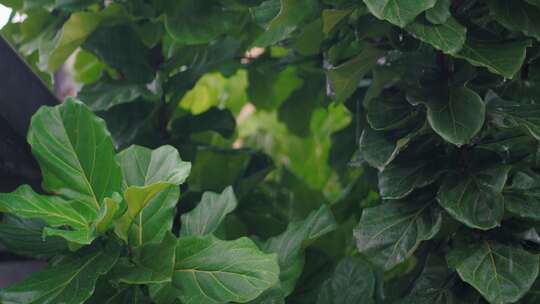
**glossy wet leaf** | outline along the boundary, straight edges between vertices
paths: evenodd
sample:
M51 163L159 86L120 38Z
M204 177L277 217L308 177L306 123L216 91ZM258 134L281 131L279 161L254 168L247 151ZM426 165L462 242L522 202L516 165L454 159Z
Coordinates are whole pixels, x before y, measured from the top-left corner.
M202 303L246 302L255 298L265 290L277 283L279 274L279 269L276 255L262 253L253 242L247 238L242 238L232 241L222 241L210 236L190 236L180 238L177 245L176 262L172 279L174 284L180 291L180 299L184 304Z
M390 269L412 255L422 241L428 240L434 237L441 227L442 216L440 210L436 208L435 202L431 200L423 201L396 201L385 202L378 206L370 208L364 210L358 226L354 231L357 246L359 251L366 255L371 261L386 270Z
M509 167L501 166L501 167L486 170L468 175L450 174L444 179L438 193L437 198L440 205L457 220L472 228L487 230L500 225L504 211L504 198L501 193L508 176Z
M530 289L538 274L539 268L539 261L538 256L530 253L516 246L510 246L488 241L484 241L465 247L457 248L449 253L447 258L451 266L455 267L461 278L463 280L471 285L477 290L491 303L513 303L520 299Z
M42 107L33 117L28 137L28 141L32 147L32 151L39 163L43 174L43 188L50 192L58 194L68 199L77 201L96 211L99 209L105 197L111 197L114 192L119 190L122 182L122 174L119 166L115 158L115 153L110 136L102 119L98 118L81 102L69 98L62 104L55 107Z
M198 205L191 211L182 215L181 220L182 225L180 235L183 236L199 235L201 236L213 233L223 221L226 215L233 211L236 207L238 203L233 191L232 187L226 187L221 194L210 192L204 192L202 198Z

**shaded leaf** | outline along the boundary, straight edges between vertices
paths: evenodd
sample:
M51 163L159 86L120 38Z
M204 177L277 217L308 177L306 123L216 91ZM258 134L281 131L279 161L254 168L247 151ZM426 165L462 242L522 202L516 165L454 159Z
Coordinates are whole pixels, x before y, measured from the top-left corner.
M398 26L403 27L410 23L421 13L429 9L434 7L437 1L435 0L415 0L411 1L389 0L363 0L370 12L378 18L386 20Z
M458 52L463 48L466 38L466 28L460 24L453 18L449 17L445 22L438 24L432 24L422 21L416 21L408 25L405 29L419 39L431 45L435 48L449 54L453 54Z

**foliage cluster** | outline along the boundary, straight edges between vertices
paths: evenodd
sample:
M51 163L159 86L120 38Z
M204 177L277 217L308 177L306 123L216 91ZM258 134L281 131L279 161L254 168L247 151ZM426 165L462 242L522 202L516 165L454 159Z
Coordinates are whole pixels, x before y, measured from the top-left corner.
M0 195L0 242L14 254L49 260L50 268L0 292L2 303L436 303L538 303L540 195L540 107L535 96L540 93L540 0L123 0L0 0L16 12L2 32L49 85L52 74L70 58L74 77L82 86L76 100L69 99L58 107L41 109L33 119L28 140L43 172L43 195L23 185L13 193Z

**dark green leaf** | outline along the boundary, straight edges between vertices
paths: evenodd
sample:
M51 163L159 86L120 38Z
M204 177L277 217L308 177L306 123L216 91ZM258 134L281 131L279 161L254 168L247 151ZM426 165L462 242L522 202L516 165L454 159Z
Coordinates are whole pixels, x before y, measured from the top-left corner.
M411 256L422 241L428 240L434 237L440 229L442 218L441 213L432 200L422 201L389 201L375 207L369 208L364 210L358 226L354 232L356 238L358 250L366 255L371 261L387 270L402 262L407 258Z
M370 12L378 18L386 20L398 26L403 27L410 23L421 13L429 9L434 7L437 1L435 0L409 0L405 1L397 0L363 0Z
M455 249L447 256L450 266L455 267L461 278L463 280L471 285L476 289L491 303L513 303L520 299L530 289L538 274L539 270L539 260L537 255L534 255L514 246L508 246L493 242L484 241L477 244Z
M501 193L506 182L510 167L505 166L486 170L464 176L459 174L449 174L443 181L437 197L440 205L455 218L471 228L486 230L499 226L503 216L504 210L504 199Z
M363 257L348 257L341 260L337 266L332 276L322 284L317 300L317 304L345 304L356 303L375 304L374 297L376 285L376 280L375 273L369 263Z
M434 7L427 10L426 13L426 19L430 22L434 24L442 24L446 22L451 16L450 7L453 1L449 0L437 0L437 1Z
M444 23L436 24L430 24L424 21L416 21L408 25L405 29L417 38L439 50L445 53L454 54L458 52L463 48L466 38L466 28L460 24L453 18L449 17Z
M538 8L523 2L524 1L516 1L511 3L503 0L488 0L487 2L491 13L497 21L512 31L523 32L525 35L535 37L536 39L540 39L540 24L538 21L540 18L540 11Z

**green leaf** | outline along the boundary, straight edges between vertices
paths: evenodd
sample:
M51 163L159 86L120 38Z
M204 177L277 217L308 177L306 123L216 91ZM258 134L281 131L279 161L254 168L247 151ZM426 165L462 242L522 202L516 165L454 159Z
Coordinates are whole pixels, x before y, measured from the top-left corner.
M467 29L459 23L453 18L449 17L444 23L436 24L430 24L426 21L416 21L408 25L405 29L416 37L422 41L431 45L435 48L447 54L454 54L460 51L463 47L465 43Z
M410 23L421 13L429 9L434 7L437 1L435 0L409 0L405 1L401 0L363 0L371 13L380 19L386 20L395 25L403 27Z
M118 154L118 160L121 166L126 186L143 188L161 183L162 185L157 187L162 189L147 201L141 203L146 204L140 213L133 209L135 220L128 231L123 230L127 235L130 244L137 246L147 243L156 242L161 242L166 232L171 230L176 206L180 194L178 187L174 186L183 183L189 174L191 167L190 163L182 161L177 150L170 146L163 146L155 150L137 146L132 146Z
M221 194L210 192L204 192L198 205L191 211L182 215L181 220L182 225L180 233L181 236L205 235L213 233L218 227L224 219L226 215L232 212L236 207L238 203L233 191L233 187L226 187Z
M426 263L419 277L417 278L411 291L403 300L403 304L460 304L471 303L472 298L464 299L460 296L462 292L459 279L457 273L449 269L444 258L431 253L427 258Z
M495 123L499 126L505 128L521 127L526 130L537 140L540 140L540 106L536 104L524 104L512 101L507 101L500 98L496 98L490 101L488 109L488 113L493 115L500 119L495 119Z
M252 241L245 237L232 241L222 241L210 236L190 236L180 238L177 245L176 262L173 277L173 283L180 291L180 298L182 303L189 304L195 303L200 304L210 303L245 302L250 301L278 282L279 270L276 254L263 254Z
M354 233L357 243L358 250L367 256L374 263L387 270L404 261L413 254L422 241L428 240L434 237L440 229L442 218L440 210L434 206L433 200L427 200L423 201L418 199L414 201L388 201L378 206L366 209L363 212L359 224Z
M102 234L108 230L117 215L117 211L121 208L122 199L119 194L115 193L112 198L105 198L103 203L96 217L94 224L97 234Z
M46 196L35 193L30 187L25 185L18 188L15 192L7 194L0 194L0 211L11 213L23 218L31 219L36 218L44 220L49 225L44 230L44 235L56 235L80 244L90 244L94 237L93 232L90 226L91 221L97 216L96 212L91 206L87 206L76 201L67 201L55 196ZM71 229L60 229L67 225Z
M337 226L332 213L328 207L324 205L317 210L311 213L303 220L291 222L283 233L277 236L271 238L262 244L261 248L265 253L277 253L280 270L279 276L281 285L280 288L285 296L289 295L293 291L297 280L300 277L304 262L304 254L302 249L304 242L316 239L323 235L335 230Z
M512 181L510 185L505 188L503 193L504 197L505 208L512 213L523 218L527 218L535 220L540 220L540 182L540 176L532 171L517 171L512 177Z
M42 271L35 273L23 281L0 291L0 299L4 304L27 303L72 303L74 304L83 303L92 295L98 277L108 272L115 263L118 258L120 251L120 247L115 243L111 242L104 246L92 246L95 248L87 248L76 253L62 258L61 260Z
M453 56L467 60L471 64L475 66L485 67L491 72L512 79L520 69L525 59L527 47L531 46L530 40L510 41L495 41L476 38L468 35L467 40L461 51Z
M318 2L314 0L280 0L281 8L275 17L265 25L265 30L253 43L254 46L261 47L266 47L274 44L290 36L298 27L300 25L316 14L318 9ZM266 5L265 1L260 5Z
M366 47L360 54L346 62L338 66L333 67L328 70L328 77L334 94L335 100L342 102L352 95L357 88L359 83L362 79L371 69L375 67L380 56L382 56L383 52L374 48Z
M98 212L105 197L111 197L115 191L120 190L122 179L121 169L115 159L115 151L108 131L103 120L97 117L81 102L68 98L64 103L55 107L42 107L33 115L28 138L33 154L39 162L43 176L43 188L47 191L60 195L70 200L75 200Z
M82 90L78 93L77 97L89 106L95 111L105 111L119 104L132 102L143 95L149 93L147 89L142 85L117 83L98 82L94 84L84 86Z
M485 105L480 96L475 92L465 87L451 89L446 100L435 97L427 103L428 111L427 115L428 121L434 131L447 141L458 146L469 143L472 138L478 133L484 124L485 116Z
M127 13L122 5L113 4L108 6L104 10L97 12L77 12L72 14L62 27L54 41L55 45L52 51L49 55L47 66L49 71L56 71L78 47L82 45L85 41L100 25L115 22L122 22L122 18L128 20Z
M417 114L414 107L411 106L403 96L392 96L394 97L382 98L375 98L370 101L367 107L367 113L366 118L372 129L377 130L390 130L400 128L409 120Z
M385 167L383 171L379 173L378 185L380 194L384 199L399 199L404 197L411 193L413 190L424 187L434 182L440 175L444 169L440 162L445 160L440 158L425 160L426 159L400 161L396 160Z
M522 249L515 246L510 246L488 241L484 241L477 244L455 249L449 253L448 258L449 263L456 269L462 280L471 285L483 295L485 299L491 303L513 303L520 299L530 289L538 274L539 270L539 260L538 256L527 252Z
M176 41L182 44L198 44L207 43L232 30L239 25L244 23L242 15L238 12L235 12L223 6L220 1L212 0L203 2L195 0L180 0L170 4L165 15L165 25L168 32Z
M437 0L437 1L434 7L427 10L426 13L426 19L430 22L434 24L442 24L446 22L451 16L450 7L453 1L449 0Z
M540 39L540 24L538 21L540 18L540 10L536 7L528 4L522 1L515 1L511 3L503 0L488 0L487 3L491 13L497 21L510 30L523 33L528 36L531 36L537 39Z
M112 271L112 275L121 282L129 284L145 284L170 282L172 275L175 262L175 258L177 239L173 234L168 232L161 243L147 243L137 248L133 251L132 258L133 262L121 259Z
M472 228L487 230L499 226L503 216L504 210L504 199L501 193L506 182L510 167L506 166L502 166L495 168L481 171L473 174L469 174L464 176L459 174L449 174L444 179L438 193L437 198L440 205L457 220Z
M317 300L317 304L345 304L356 303L375 304L374 298L376 285L376 280L375 273L370 264L363 257L346 257L340 261L331 277L322 284Z
M26 256L41 259L51 258L56 255L60 254L68 249L67 242L65 239L58 237L47 237L44 241L42 232L44 224L39 221L22 220L16 217L4 214L2 223L0 223L0 244L10 251L22 256ZM39 247L35 245L39 243Z
M390 162L397 156L399 152L407 146L413 134L403 134L400 132L393 132L391 133L371 130L373 129L366 127L363 131L359 140L359 150L362 157L366 160L368 164L382 171L383 171Z
M346 17L353 12L351 11L353 10L342 10L330 9L326 9L322 11L323 29L323 33L327 35Z

